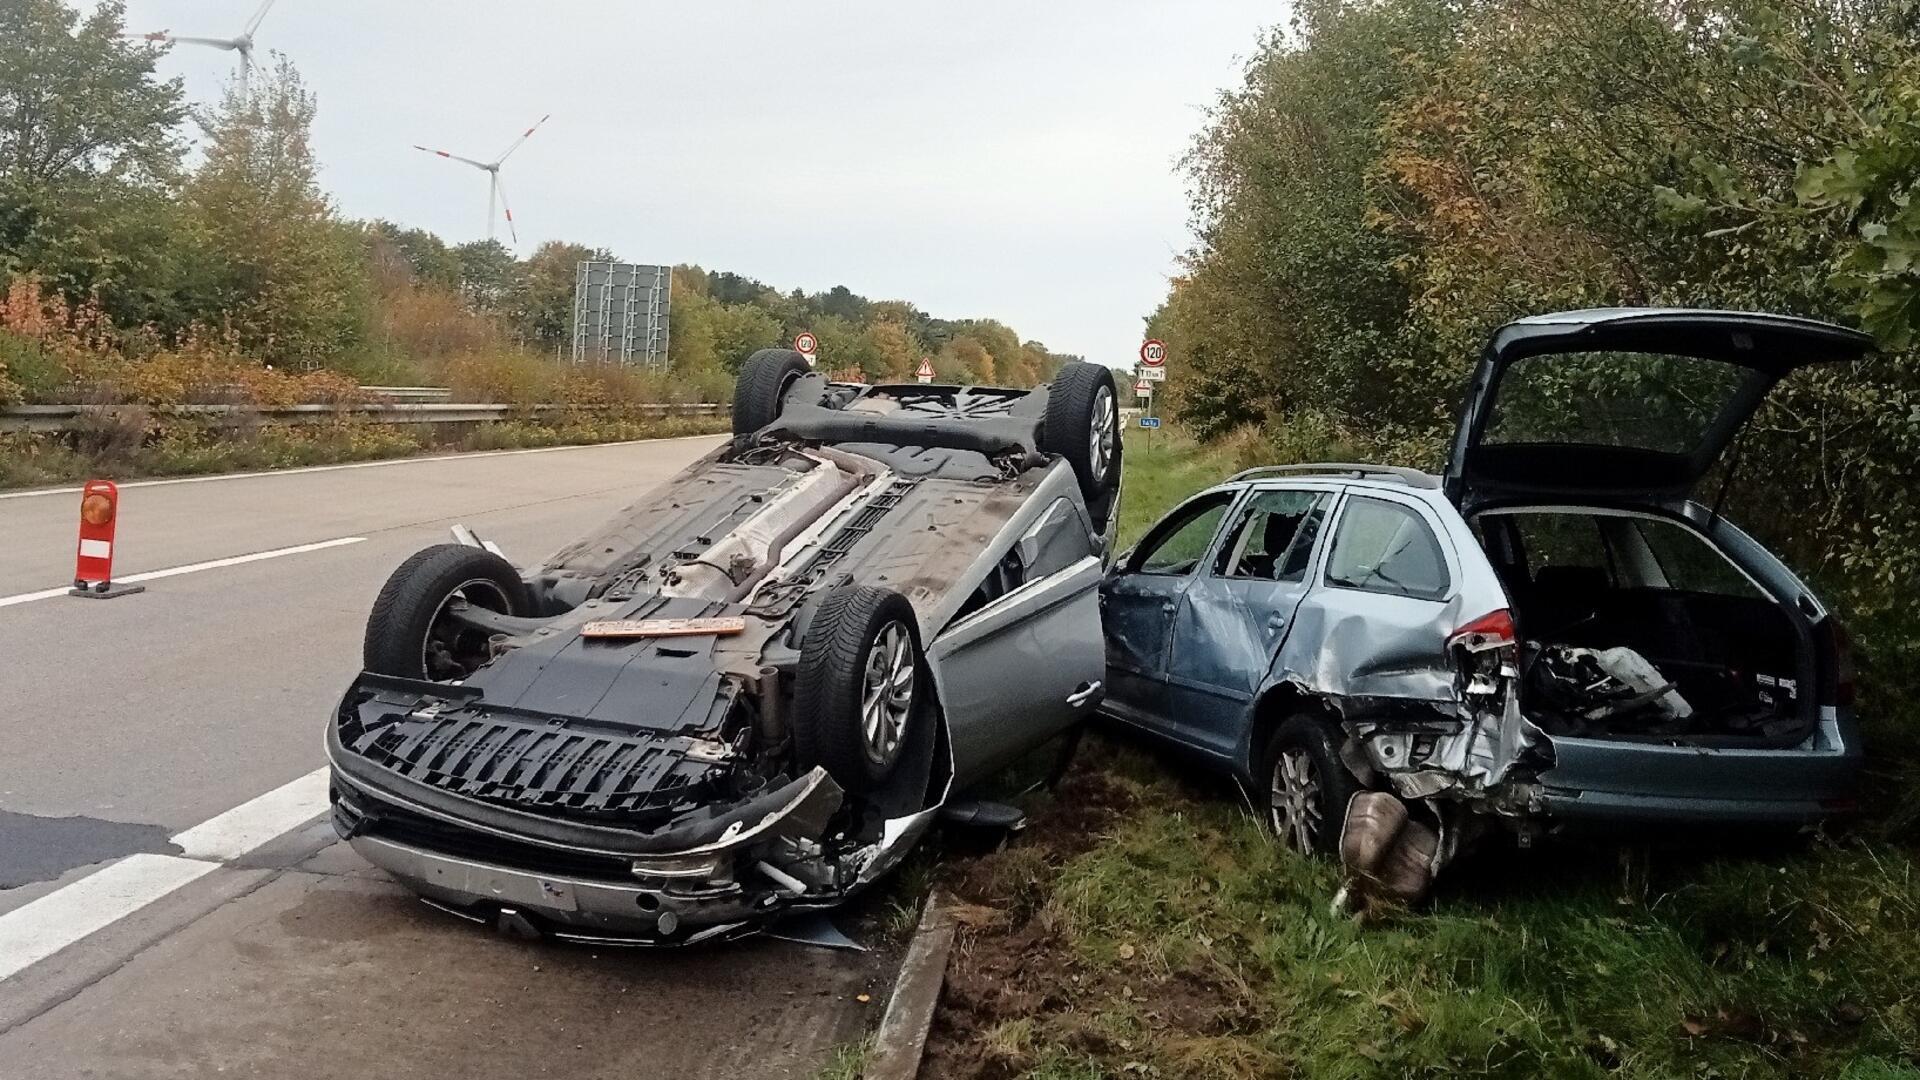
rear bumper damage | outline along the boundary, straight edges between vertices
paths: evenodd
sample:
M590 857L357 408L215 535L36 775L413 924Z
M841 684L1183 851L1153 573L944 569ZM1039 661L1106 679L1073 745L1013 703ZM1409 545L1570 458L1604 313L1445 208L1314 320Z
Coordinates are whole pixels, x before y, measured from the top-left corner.
M1370 790L1353 799L1343 820L1339 853L1348 876L1339 904L1364 907L1371 901L1409 903L1419 900L1454 857L1486 834L1504 830L1525 846L1547 833L1608 833L1649 826L1732 827L1809 825L1851 811L1864 758L1855 722L1849 712L1823 705L1809 735L1794 745L1752 748L1550 735L1521 711L1515 650L1511 641L1456 638L1451 644L1457 674L1451 698L1423 703L1327 698L1349 738L1342 757ZM1672 689L1662 685L1644 693L1649 699Z

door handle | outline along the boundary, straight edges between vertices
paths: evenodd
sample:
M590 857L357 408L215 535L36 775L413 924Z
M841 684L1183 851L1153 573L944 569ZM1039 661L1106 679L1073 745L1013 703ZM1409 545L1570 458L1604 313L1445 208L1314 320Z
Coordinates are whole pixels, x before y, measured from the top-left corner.
M1079 708L1097 699L1102 694L1103 684L1099 679L1091 682L1082 683L1073 693L1067 696L1066 702L1070 707Z
M1164 601L1161 606L1161 610L1165 613L1173 613L1177 606L1175 602L1171 601Z

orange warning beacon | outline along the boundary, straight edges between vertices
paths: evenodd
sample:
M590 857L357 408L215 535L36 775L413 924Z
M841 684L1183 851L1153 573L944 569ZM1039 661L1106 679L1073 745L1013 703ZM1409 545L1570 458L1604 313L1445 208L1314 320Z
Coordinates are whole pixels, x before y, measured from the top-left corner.
M143 591L143 585L115 585L112 581L113 550L118 516L118 489L108 480L89 480L82 490L74 587L69 594L94 598L105 598Z

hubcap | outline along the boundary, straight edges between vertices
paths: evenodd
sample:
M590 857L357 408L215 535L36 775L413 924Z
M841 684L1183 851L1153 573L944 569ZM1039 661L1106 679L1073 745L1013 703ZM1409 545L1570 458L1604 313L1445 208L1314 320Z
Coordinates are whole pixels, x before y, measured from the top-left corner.
M472 579L455 588L440 604L431 619L426 637L422 644L422 666L429 679L436 681L463 679L487 662L489 635L448 617L449 608L456 598L505 615L511 611L509 601L497 584L487 579Z
M1110 387L1102 386L1097 392L1094 404L1094 415L1091 422L1089 443L1092 479L1097 483L1103 482L1109 470L1116 437L1114 397Z
M902 623L895 621L883 626L868 652L863 677L862 700L862 721L866 756L876 765L890 765L899 752L913 704L916 668L910 634Z
M1321 784L1312 760L1304 750L1290 748L1282 751L1277 759L1271 781L1271 823L1276 833L1292 847L1304 853L1313 852L1322 827Z

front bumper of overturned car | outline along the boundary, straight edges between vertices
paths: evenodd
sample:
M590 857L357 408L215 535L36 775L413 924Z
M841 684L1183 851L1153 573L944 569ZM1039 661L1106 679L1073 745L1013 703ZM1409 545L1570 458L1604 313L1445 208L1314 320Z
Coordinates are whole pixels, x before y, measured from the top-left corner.
M505 822L497 809L415 785L345 751L330 737L332 819L335 830L357 853L438 908L518 934L591 942L670 946L741 936L786 913L835 907L897 864L930 824L935 810L888 821L880 839L860 851L856 865L839 875L790 861L783 868L766 856L769 847L792 837L818 839L818 825L840 804L841 792L822 771L790 786L776 806L707 842L676 849L615 851L562 838L573 830L564 823ZM439 795L431 804L414 796Z
M747 932L774 910L739 898L729 900L673 896L666 889L540 873L451 856L371 835L360 835L348 840L354 851L434 905L470 919L529 936L550 936L565 940L667 945L683 945Z

